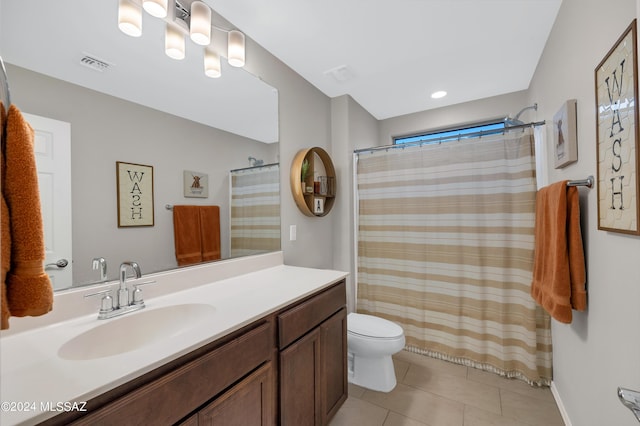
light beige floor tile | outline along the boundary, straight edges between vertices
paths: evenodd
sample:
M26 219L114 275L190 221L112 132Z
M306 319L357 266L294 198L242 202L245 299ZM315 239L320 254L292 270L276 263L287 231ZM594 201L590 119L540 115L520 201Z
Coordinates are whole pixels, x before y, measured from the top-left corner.
M509 379L496 374L469 367L467 378L472 381L483 383L494 386L533 398L555 403L555 400L549 388L547 387L534 387L519 379Z
M348 394L350 398L352 396L360 399L366 390L366 389L357 385L350 383L348 383Z
M434 374L433 369L421 366L411 365L406 375L403 383L435 394L443 397L501 415L500 398L499 388L482 383L470 381L465 378L443 374Z
M385 408L412 419L417 420L431 426L462 426L463 422L463 413L464 405L460 403L399 383L393 391L386 393L371 391L366 391L362 398L364 400Z
M463 377L466 377L467 373L467 367L465 366L441 360L403 350L394 355L394 359L401 360L413 364L423 366L430 368L435 372Z
M509 417L532 426L565 426L561 415L555 403L533 399L524 395L506 390L500 390L502 410L503 417Z
M399 359L395 359L393 360L395 373L397 382L402 382L407 371L409 369L410 363Z
M394 412L390 411L384 424L384 426L429 426L424 423L418 421L401 415Z
M530 426L515 419L505 417L470 406L465 406L464 415L464 426Z
M365 426L383 426L388 413L388 410L357 398L350 396L329 423L330 426L355 426L360 425Z

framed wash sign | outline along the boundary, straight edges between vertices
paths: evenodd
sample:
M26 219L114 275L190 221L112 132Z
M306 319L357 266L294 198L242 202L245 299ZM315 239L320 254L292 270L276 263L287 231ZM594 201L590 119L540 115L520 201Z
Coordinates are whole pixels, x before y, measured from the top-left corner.
M117 192L118 216L118 227L154 226L153 172L153 167L151 166L121 162L116 162Z
M638 146L638 72L636 56L636 20L634 20L595 69L597 145L598 203L598 229L637 235L640 235L639 220L640 204L638 191L640 186Z

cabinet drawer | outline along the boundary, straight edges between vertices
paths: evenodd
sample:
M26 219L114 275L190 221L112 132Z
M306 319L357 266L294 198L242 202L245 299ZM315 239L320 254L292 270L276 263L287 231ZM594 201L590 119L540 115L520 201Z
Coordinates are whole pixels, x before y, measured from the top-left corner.
M333 314L346 304L346 293L345 282L344 280L339 283L322 292L308 300L278 315L278 345L281 350L311 330Z
M193 411L265 362L272 358L274 344L273 339L272 322L266 322L195 360L185 364L161 378L141 387L84 417L74 424L106 425L173 424Z

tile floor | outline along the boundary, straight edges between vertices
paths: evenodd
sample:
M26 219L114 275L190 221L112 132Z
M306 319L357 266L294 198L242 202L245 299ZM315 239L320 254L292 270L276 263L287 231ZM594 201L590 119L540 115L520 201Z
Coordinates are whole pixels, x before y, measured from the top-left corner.
M348 398L332 420L330 426L524 426L565 426L549 388L534 388L519 380L508 379L470 367L455 364L403 351L393 357L398 384L390 393L375 392L350 384Z

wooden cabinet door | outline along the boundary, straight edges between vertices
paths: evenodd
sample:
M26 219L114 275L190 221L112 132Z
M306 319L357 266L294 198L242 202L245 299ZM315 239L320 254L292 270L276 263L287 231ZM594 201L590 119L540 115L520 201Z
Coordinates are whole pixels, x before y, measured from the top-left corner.
M316 328L298 341L292 344L280 353L280 420L282 426L312 426L321 424L320 375L320 329Z
M347 313L346 308L343 308L321 324L320 329L321 364L321 397L322 403L321 424L326 425L345 401L348 394L347 371Z
M275 399L273 370L271 363L267 363L219 397L206 407L198 412L198 426L271 426L276 424L275 417Z

